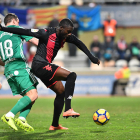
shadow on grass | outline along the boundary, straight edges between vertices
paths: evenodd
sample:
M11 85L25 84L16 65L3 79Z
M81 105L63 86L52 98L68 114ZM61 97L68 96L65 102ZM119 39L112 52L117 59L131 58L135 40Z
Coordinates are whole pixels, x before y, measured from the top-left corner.
M108 131L89 131L92 133L106 133Z
M51 131L53 130L49 130L44 133L49 134L54 133L59 131L60 130L55 130Z
M55 131L48 131L46 132L41 132L43 133L37 132L39 133L31 132L0 132L0 140L2 139L3 140L43 140L50 139L61 138L61 135L64 135L62 134L66 132L58 132L58 130L56 134Z

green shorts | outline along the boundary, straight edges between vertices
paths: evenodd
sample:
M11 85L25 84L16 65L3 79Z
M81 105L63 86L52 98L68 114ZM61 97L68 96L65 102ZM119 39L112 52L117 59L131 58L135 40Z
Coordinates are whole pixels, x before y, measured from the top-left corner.
M13 95L17 95L19 94L23 96L29 91L32 89L36 89L36 87L38 84L38 82L34 75L30 72L30 69L22 69L18 70L12 71L5 73L5 75L7 80L10 87L12 91Z

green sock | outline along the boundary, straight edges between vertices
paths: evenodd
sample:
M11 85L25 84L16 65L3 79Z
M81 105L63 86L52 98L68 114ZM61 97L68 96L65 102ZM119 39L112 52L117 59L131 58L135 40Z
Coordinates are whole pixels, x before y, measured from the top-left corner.
M21 109L19 117L24 117L26 120L26 118L30 111L32 107L32 103L29 104L29 105L22 110Z
M31 103L31 99L27 96L25 96L21 98L11 110L11 112L15 115L20 111L24 109L26 107Z

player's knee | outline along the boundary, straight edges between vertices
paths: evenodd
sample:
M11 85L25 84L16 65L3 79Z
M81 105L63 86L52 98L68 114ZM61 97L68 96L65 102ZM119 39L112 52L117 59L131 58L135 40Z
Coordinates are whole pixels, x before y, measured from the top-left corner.
M32 103L32 106L35 102L34 100Z
M56 88L58 89L55 91L56 95L60 95L61 94L65 91L64 87L61 86Z
M77 74L74 72L72 72L68 75L67 80L74 82L75 82L76 78L77 78Z
M75 81L77 77L77 74L74 72L71 73L71 78Z
M30 90L27 94L26 92L26 96L28 96L31 100L33 103L36 99L37 101L38 95L37 90L35 89Z
M35 93L34 97L34 101L38 99L38 93Z
M37 101L38 95L36 94L34 94L30 96L31 101L34 102L36 99Z

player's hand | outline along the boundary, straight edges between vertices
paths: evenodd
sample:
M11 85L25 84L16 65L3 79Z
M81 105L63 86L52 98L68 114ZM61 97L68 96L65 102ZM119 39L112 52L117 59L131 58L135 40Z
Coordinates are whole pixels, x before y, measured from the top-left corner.
M90 59L92 63L100 65L98 64L100 64L100 60L96 57L92 55L92 57Z
M98 60L97 64L99 65L100 64L100 60Z

